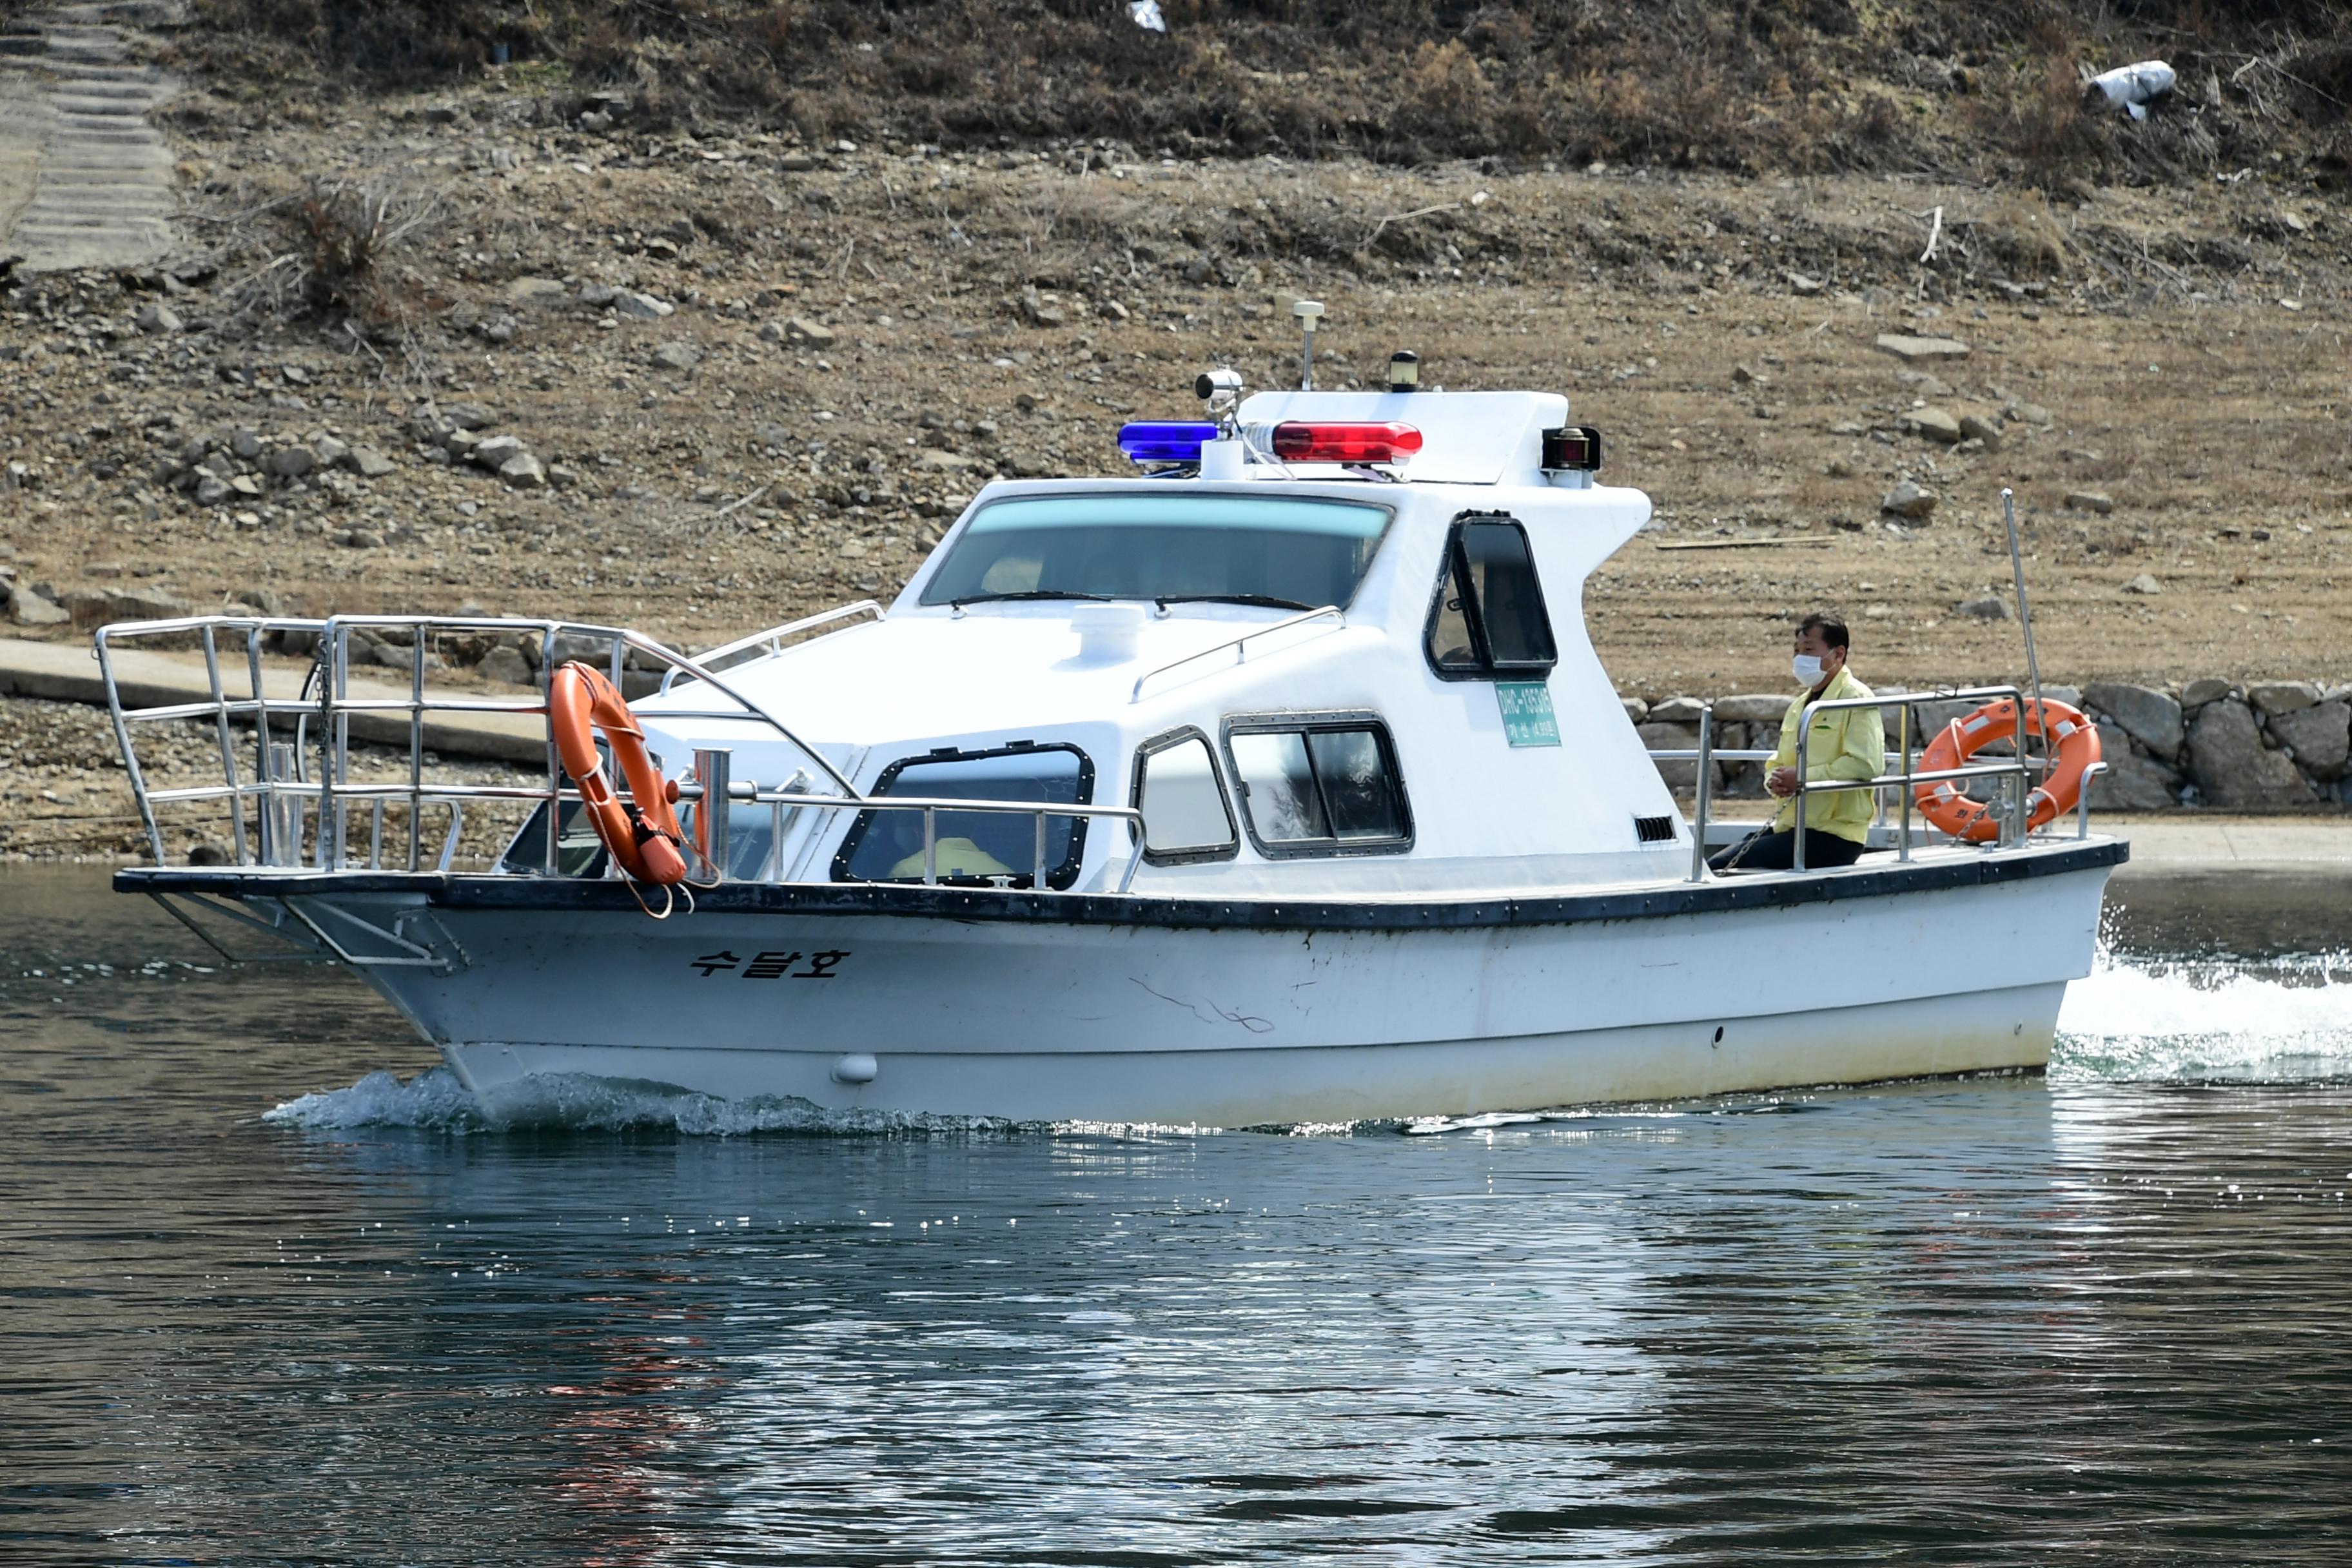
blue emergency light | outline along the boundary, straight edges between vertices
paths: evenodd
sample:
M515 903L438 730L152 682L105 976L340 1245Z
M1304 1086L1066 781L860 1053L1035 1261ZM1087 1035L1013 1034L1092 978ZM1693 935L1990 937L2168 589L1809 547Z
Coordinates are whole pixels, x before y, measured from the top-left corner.
M1118 445L1122 454L1138 464L1199 464L1203 444L1218 437L1219 428L1214 423L1197 421L1150 421L1126 423L1119 431Z

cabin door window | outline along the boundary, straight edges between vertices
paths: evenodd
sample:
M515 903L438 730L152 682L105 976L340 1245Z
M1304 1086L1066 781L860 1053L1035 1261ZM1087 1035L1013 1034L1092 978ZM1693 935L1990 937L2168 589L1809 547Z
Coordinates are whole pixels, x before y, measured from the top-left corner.
M1557 663L1557 648L1526 530L1507 517L1473 514L1457 520L1449 538L1444 569L1429 620L1425 647L1432 668L1443 678L1456 679L1542 679Z
M1337 715L1234 720L1228 722L1226 746L1253 841L1269 858L1395 852L1410 848L1413 832L1391 742L1384 726L1366 716Z

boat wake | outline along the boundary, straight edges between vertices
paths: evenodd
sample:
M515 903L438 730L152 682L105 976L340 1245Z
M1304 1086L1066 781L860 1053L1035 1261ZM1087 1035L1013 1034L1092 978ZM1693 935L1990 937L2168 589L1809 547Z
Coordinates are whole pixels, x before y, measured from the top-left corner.
M2313 955L2261 962L2128 959L2103 952L2092 975L2069 986L2048 1074L2060 1082L2300 1081L2352 1078L2352 954ZM304 1094L264 1113L268 1122L315 1131L407 1129L453 1133L540 1131L652 1131L688 1135L964 1136L1008 1133L1019 1125L1003 1120L877 1110L831 1110L793 1097L733 1100L647 1082L570 1074L538 1077L478 1098L445 1067L402 1079L390 1071L373 1071L346 1088ZM1542 1121L1562 1113L1537 1111L1285 1130L1291 1132L1453 1131ZM1088 1126L1060 1131L1139 1132L1202 1131ZM1753 1110L1788 1109L1768 1096Z
M2247 961L2125 958L2103 951L2091 975L2068 987L2048 1074L2060 1081L2299 1081L2352 1077L2352 954L2341 952Z
M667 1131L701 1137L758 1134L848 1135L969 1135L1009 1132L1014 1124L1001 1120L877 1110L831 1110L792 1097L732 1100L648 1082L571 1074L542 1075L478 1097L466 1089L447 1068L435 1068L403 1080L390 1071L373 1071L347 1088L307 1093L264 1112L263 1121L317 1132L403 1128L452 1133L546 1131Z

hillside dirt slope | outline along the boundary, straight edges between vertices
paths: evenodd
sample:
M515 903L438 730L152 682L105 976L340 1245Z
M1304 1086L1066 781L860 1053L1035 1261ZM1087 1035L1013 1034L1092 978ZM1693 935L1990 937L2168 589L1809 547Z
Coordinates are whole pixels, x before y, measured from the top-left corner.
M2352 679L2343 633L2352 542L2345 314L2352 224L2321 138L2256 163L2162 178L2121 164L2035 184L1952 171L1734 172L1699 167L1188 152L1108 137L994 146L814 136L788 117L727 116L646 89L589 88L523 64L415 89L359 91L340 77L307 98L262 100L215 75L167 110L189 239L158 268L14 279L0 310L0 538L16 618L49 604L68 618L15 634L74 637L110 615L240 603L304 611L480 608L626 620L695 645L899 585L961 502L992 475L1114 473L1122 418L1189 414L1196 372L1231 363L1265 386L1296 375L1290 297L1325 300L1324 384L1374 381L1392 349L1417 350L1432 384L1559 388L1608 437L1607 479L1649 491L1657 519L1593 580L1586 605L1601 656L1629 695L1780 689L1792 616L1819 605L1850 616L1865 678L1917 686L2022 674L2017 624L1960 611L2007 593L1998 490L2017 489L2045 678ZM1956 339L1958 357L1904 359L1877 346L1883 333ZM1937 498L1924 518L1881 510L1906 479ZM504 437L505 479L465 451Z

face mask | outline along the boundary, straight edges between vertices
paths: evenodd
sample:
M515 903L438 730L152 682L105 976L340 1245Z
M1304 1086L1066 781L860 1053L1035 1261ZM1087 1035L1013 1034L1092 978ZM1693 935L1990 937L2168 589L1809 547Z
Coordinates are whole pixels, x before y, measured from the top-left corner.
M1792 673L1799 683L1810 689L1822 683L1825 676L1822 659L1818 656L1801 654L1792 658Z

